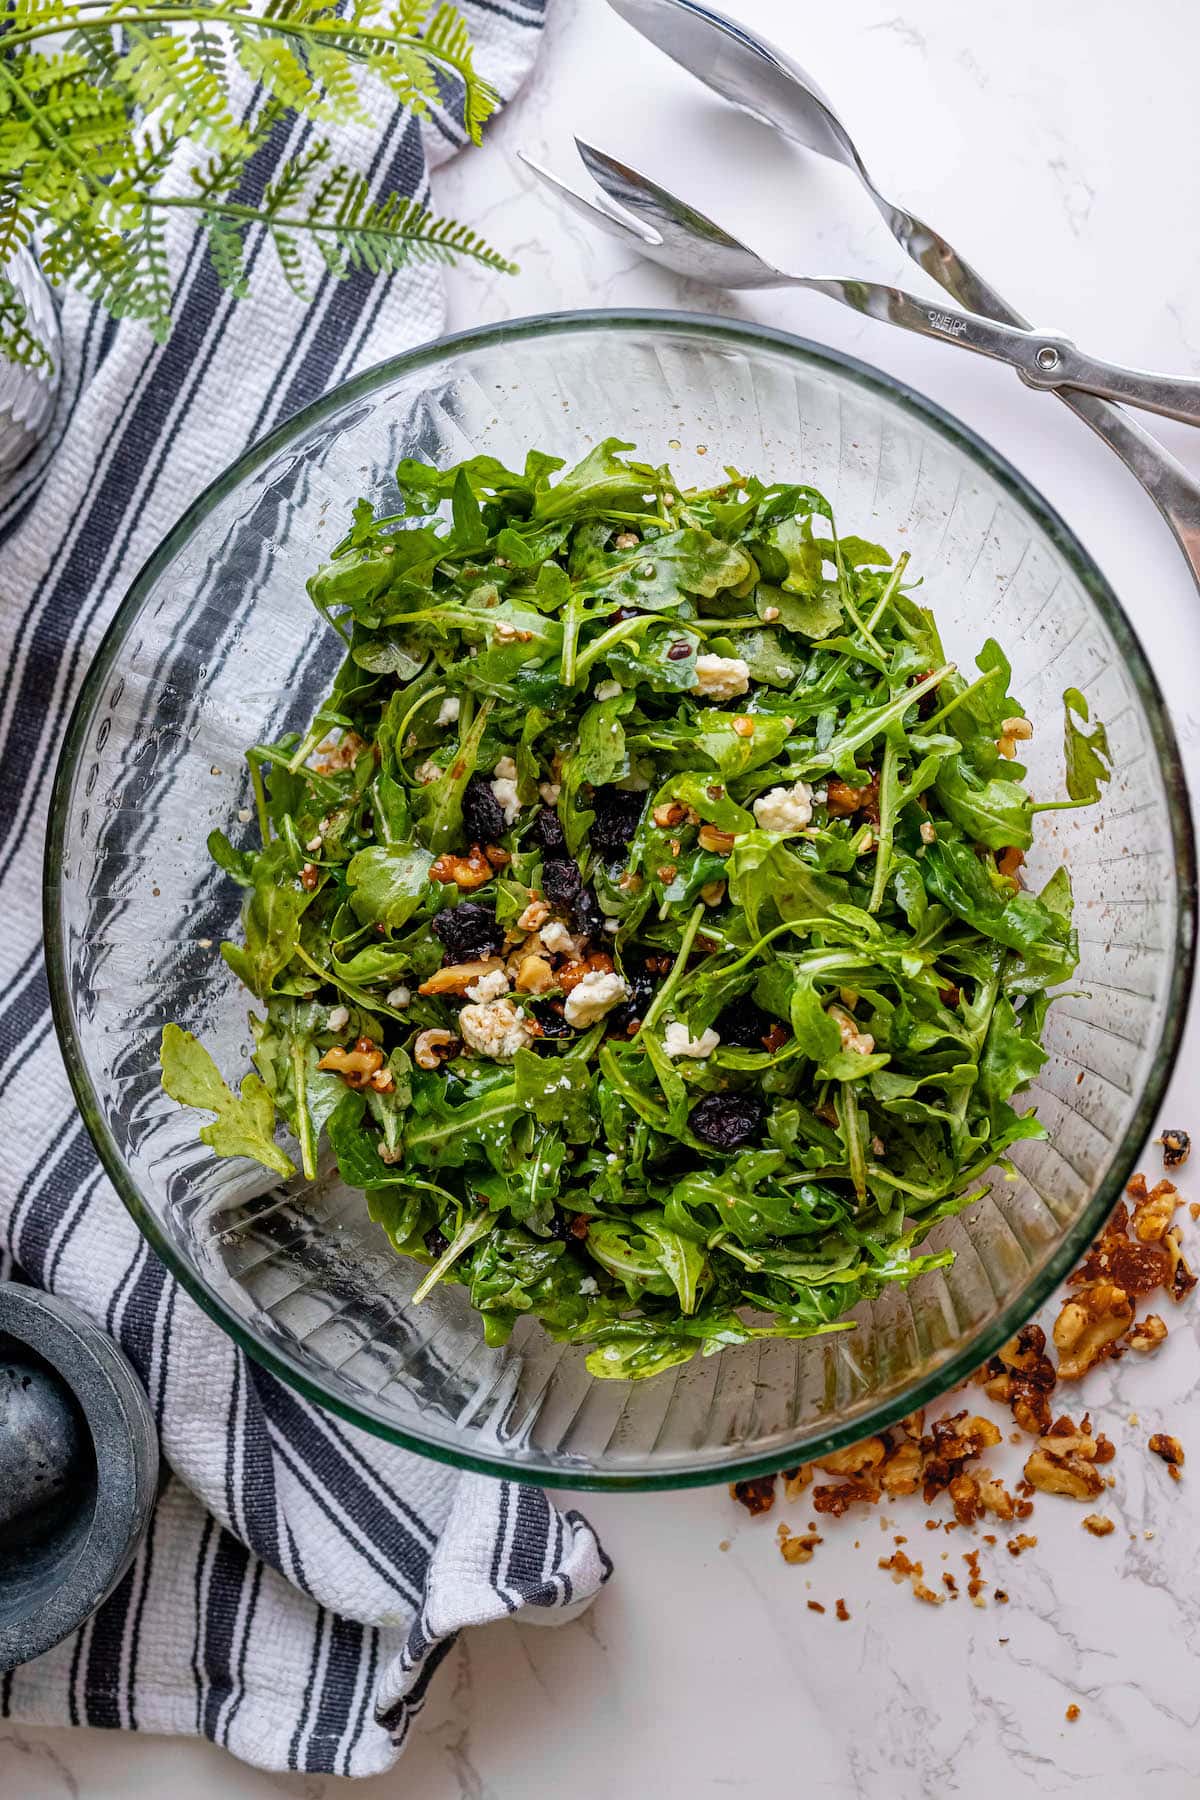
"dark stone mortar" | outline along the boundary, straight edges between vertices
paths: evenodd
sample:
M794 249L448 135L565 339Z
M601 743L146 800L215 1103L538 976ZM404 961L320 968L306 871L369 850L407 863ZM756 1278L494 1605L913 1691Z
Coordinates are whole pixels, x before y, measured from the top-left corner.
M114 1588L128 1568L149 1520L157 1488L158 1444L149 1405L134 1372L115 1344L80 1309L30 1287L0 1283L0 1672L42 1654L86 1620Z

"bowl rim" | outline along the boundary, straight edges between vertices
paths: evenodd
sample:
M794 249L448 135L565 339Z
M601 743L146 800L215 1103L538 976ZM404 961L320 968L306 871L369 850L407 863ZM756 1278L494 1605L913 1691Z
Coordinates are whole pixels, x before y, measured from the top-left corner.
M771 1474L796 1462L800 1444L752 1455L744 1450L697 1467L633 1473L582 1467L576 1470L459 1449L387 1423L322 1388L291 1355L260 1340L180 1256L145 1203L110 1132L75 1031L60 907L68 811L74 777L82 765L95 706L152 586L212 509L267 461L330 415L385 384L467 351L592 330L684 333L719 348L773 351L815 365L905 406L973 459L1035 519L1086 590L1117 646L1141 703L1162 774L1176 866L1178 909L1163 1027L1137 1104L1102 1182L1038 1273L1002 1310L990 1327L905 1391L852 1423L837 1425L803 1442L803 1460L812 1461L886 1427L945 1393L974 1370L1034 1314L1084 1251L1121 1195L1160 1105L1185 1027L1196 956L1197 858L1187 783L1178 743L1160 686L1127 613L1098 565L1060 513L1002 453L937 402L878 366L791 332L753 322L671 309L600 308L531 315L453 332L379 362L328 391L254 442L195 498L140 569L106 630L83 681L63 738L52 789L43 870L43 920L52 1015L76 1101L105 1170L142 1234L192 1299L251 1357L312 1402L376 1437L456 1468L558 1489L647 1492L711 1485Z

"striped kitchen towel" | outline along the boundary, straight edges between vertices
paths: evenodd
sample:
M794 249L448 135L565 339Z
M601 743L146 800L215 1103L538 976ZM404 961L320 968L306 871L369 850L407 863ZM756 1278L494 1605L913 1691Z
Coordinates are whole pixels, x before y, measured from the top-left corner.
M55 1651L0 1679L0 1716L27 1721L204 1734L261 1767L364 1775L386 1768L401 1748L433 1673L461 1627L529 1609L529 1617L557 1623L590 1602L610 1568L586 1520L554 1509L539 1491L462 1474L370 1439L314 1407L247 1360L178 1288L141 1238L100 1170L74 1107L51 1028L40 944L39 887L48 789L67 717L88 660L137 569L195 495L250 442L352 371L437 334L444 313L437 271L419 269L387 283L321 281L310 308L295 302L257 244L254 298L236 305L218 285L203 250L182 226L170 241L177 327L159 349L138 325L115 324L74 297L64 302L65 357L57 439L0 492L0 890L5 928L0 937L0 1271L54 1289L102 1319L139 1368L156 1410L170 1476L135 1566L87 1626ZM377 136L345 131L337 148L384 185L426 197L428 170L462 141L450 104L425 126L398 112ZM468 0L464 7L486 73L506 98L518 87L538 43L544 0Z

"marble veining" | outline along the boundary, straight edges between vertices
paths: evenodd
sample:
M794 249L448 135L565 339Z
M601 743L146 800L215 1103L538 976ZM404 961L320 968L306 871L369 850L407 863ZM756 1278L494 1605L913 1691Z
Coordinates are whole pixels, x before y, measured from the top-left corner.
M963 1534L929 1534L911 1503L830 1524L810 1565L785 1566L774 1543L777 1520L804 1529L804 1503L750 1521L720 1489L654 1497L580 1496L618 1562L619 1576L590 1615L556 1632L504 1623L462 1642L439 1678L406 1759L394 1773L359 1785L363 1800L617 1800L795 1792L808 1800L998 1800L1122 1791L1161 1800L1192 1800L1200 1786L1200 1443L1190 1432L1200 1394L1199 1306L1167 1311L1171 1341L1147 1363L1132 1357L1089 1376L1079 1397L1118 1445L1114 1487L1101 1506L1118 1528L1100 1541L1081 1530L1082 1506L1042 1499L1029 1526L1039 1545L1013 1560L1001 1544L981 1556L989 1606L923 1606L875 1565L901 1532L935 1584L943 1567L962 1573ZM1156 0L1153 31L1131 33L1119 0L1015 0L1001 9L932 0L858 0L801 9L793 0L724 0L725 5L793 49L842 108L882 189L930 216L1024 311L1110 357L1200 373L1200 239L1193 89L1200 23L1188 0ZM568 168L574 130L658 172L767 253L805 272L857 273L921 283L850 182L718 105L627 31L600 0L553 0L545 53L531 88L496 125L484 150L439 176L439 205L476 222L523 266L513 280L470 269L450 276L452 327L557 308L645 304L756 318L823 339L891 369L972 423L1037 483L1087 541L1130 610L1164 687L1195 781L1200 781L1200 606L1180 559L1151 505L1107 451L1051 399L1028 394L1004 369L873 325L808 294L717 295L678 281L563 215L516 158L519 147ZM261 1775L204 1744L0 1726L1 1800L209 1800L330 1800L345 1787L333 1778ZM1163 1119L1200 1130L1195 1014ZM1177 1486L1144 1447L1155 1428L1180 1435L1193 1460ZM1200 438L1163 424L1170 445L1200 470Z

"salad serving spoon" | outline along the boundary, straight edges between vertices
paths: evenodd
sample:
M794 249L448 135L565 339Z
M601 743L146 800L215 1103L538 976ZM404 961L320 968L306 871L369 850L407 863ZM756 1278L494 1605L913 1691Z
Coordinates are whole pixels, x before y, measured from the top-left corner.
M797 287L817 292L875 319L1009 363L1034 387L1073 387L1192 423L1200 423L1200 380L1144 373L1087 356L1064 337L1019 327L927 301L900 288L855 277L798 275L779 269L691 205L623 162L576 138L584 166L614 206L589 209L603 228L632 241L641 254L688 278L726 289ZM588 207L587 198L560 181L554 183L564 197ZM631 215L644 229L632 233L621 213ZM533 171L546 179L548 172L526 157Z
M814 79L783 51L699 0L608 0L615 11L657 47L726 100L802 146L848 167L861 183L900 246L933 279L971 313L1024 328L1029 322L932 226L882 194L872 180L846 126ZM1196 583L1200 587L1200 482L1148 432L1122 409L1079 389L1060 386L1051 391L1113 449L1157 505L1180 546Z

